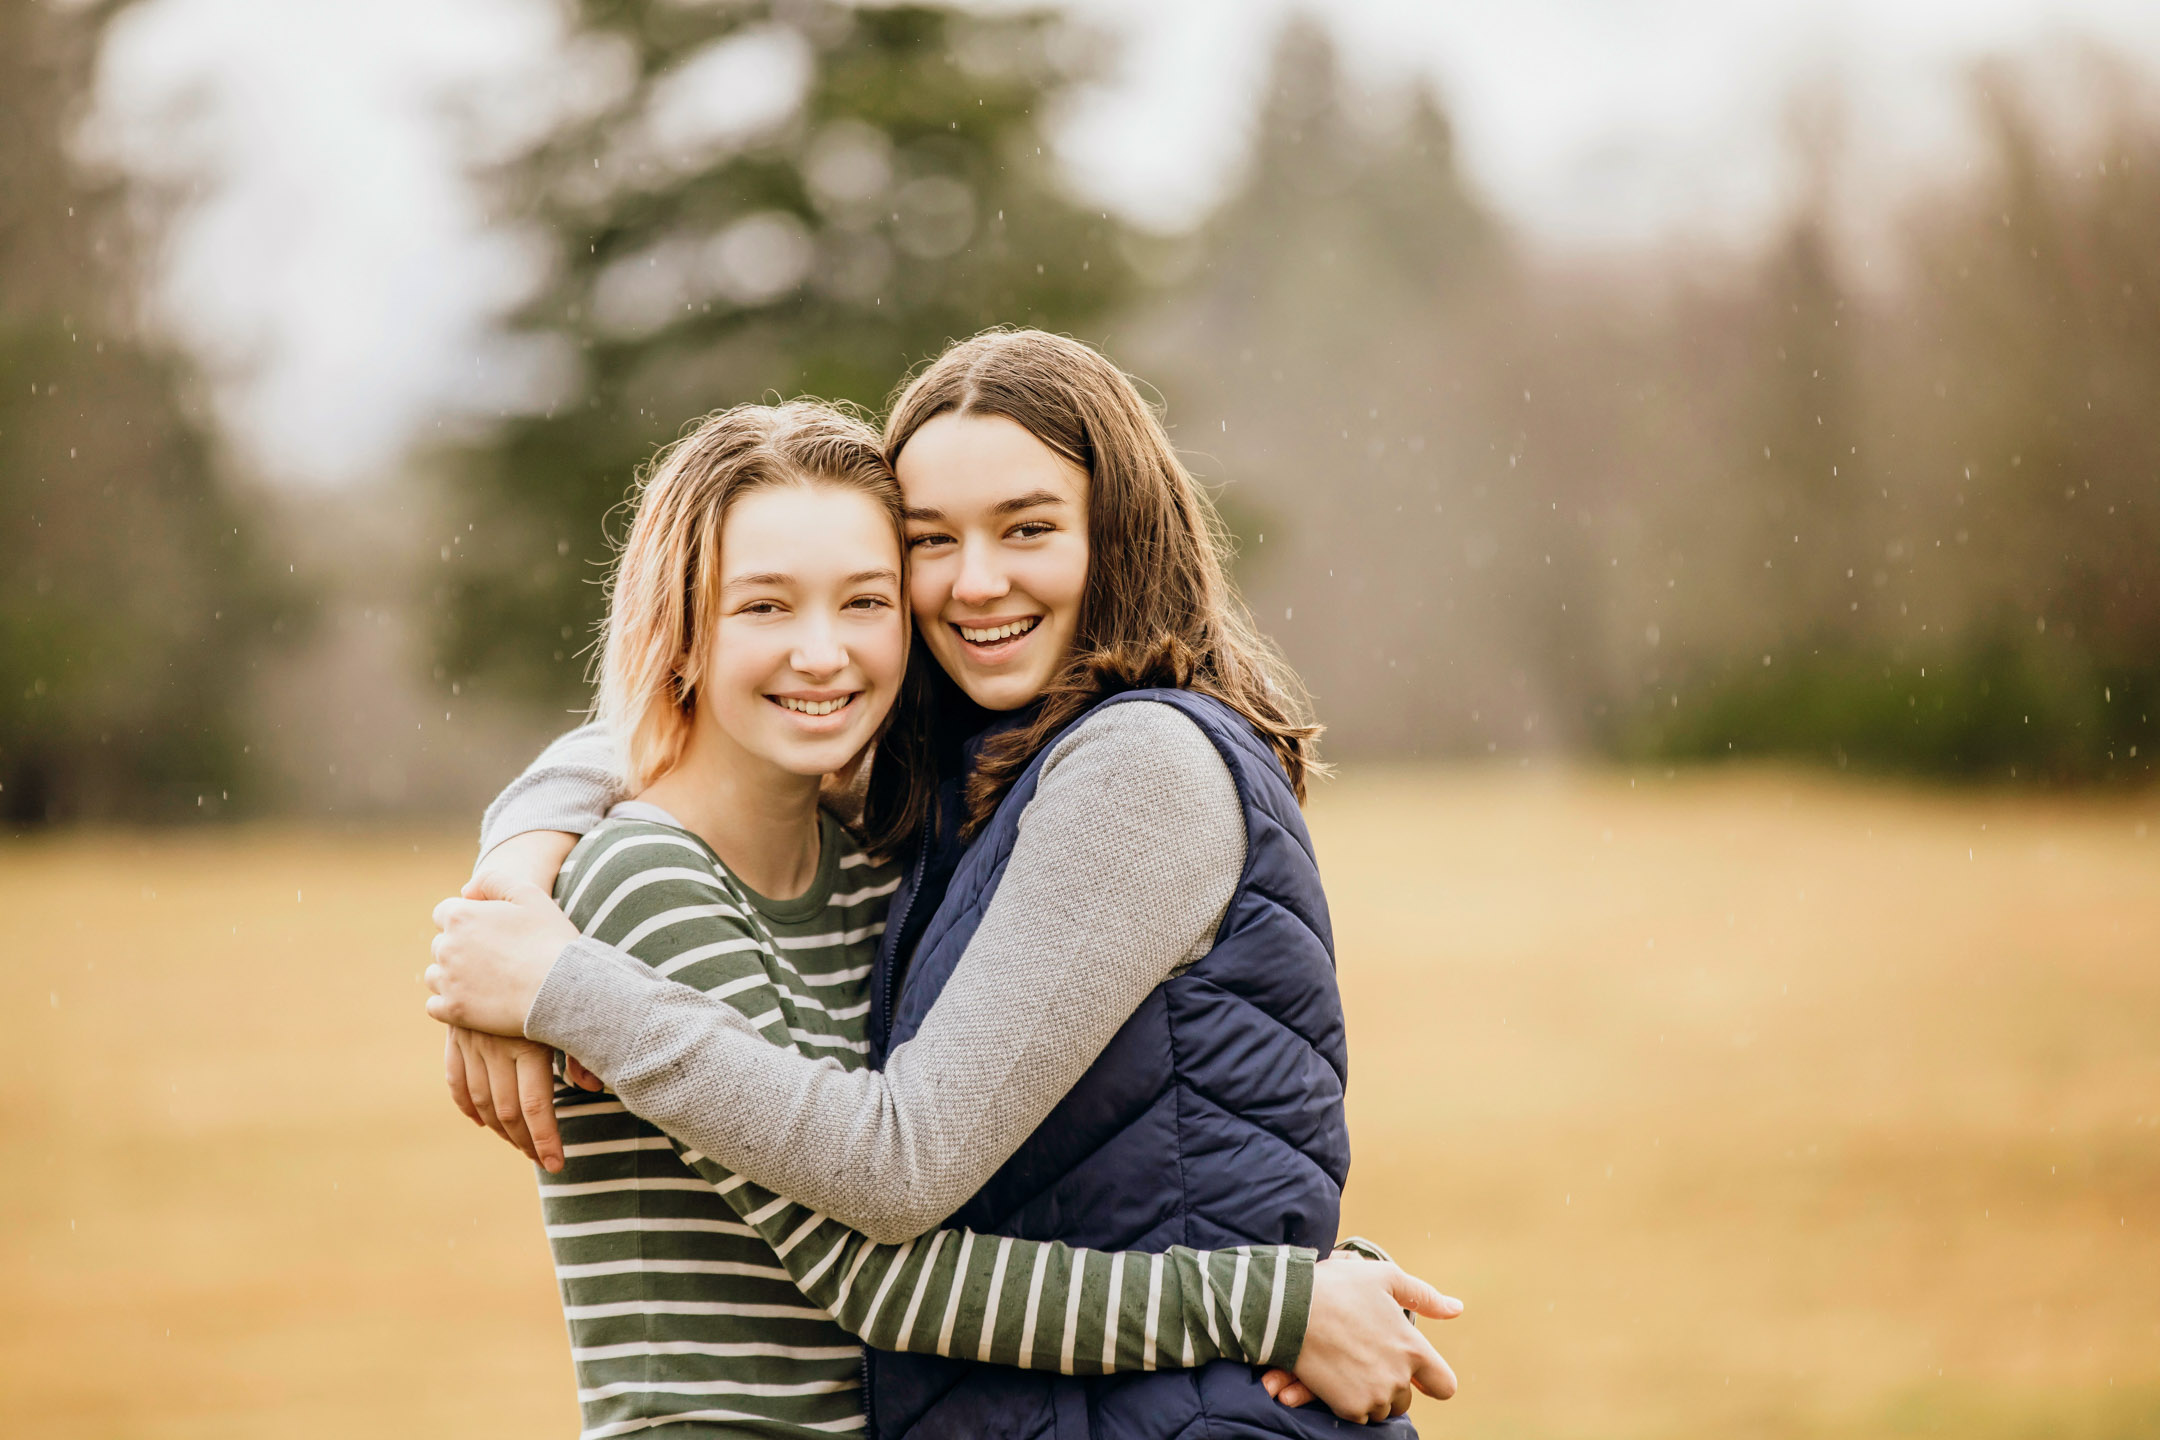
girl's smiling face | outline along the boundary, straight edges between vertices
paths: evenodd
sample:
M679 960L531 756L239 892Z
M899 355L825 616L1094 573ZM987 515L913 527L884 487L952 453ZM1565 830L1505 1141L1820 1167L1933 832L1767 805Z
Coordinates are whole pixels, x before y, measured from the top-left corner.
M820 775L840 769L870 741L897 696L907 652L907 622L902 607L899 547L889 513L876 499L857 490L812 482L771 487L745 495L729 508L721 535L718 618L699 689L697 720L738 748L795 775Z
M909 602L917 625L934 657L972 700L991 711L1012 711L1037 699L1071 654L1088 573L1087 473L1008 418L948 411L926 422L907 440L895 466L907 506Z

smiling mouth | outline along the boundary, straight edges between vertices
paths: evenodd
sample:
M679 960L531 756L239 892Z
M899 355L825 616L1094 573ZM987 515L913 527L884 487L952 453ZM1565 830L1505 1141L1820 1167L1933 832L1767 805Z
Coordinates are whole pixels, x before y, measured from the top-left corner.
M849 706L857 696L853 693L844 696L826 700L813 701L784 696L768 696L767 698L787 710L813 717L821 717L833 714Z
M967 643L977 645L990 645L1004 640L1026 635L1039 625L1042 617L1032 616L1020 620L985 628L971 627L957 624L953 627Z

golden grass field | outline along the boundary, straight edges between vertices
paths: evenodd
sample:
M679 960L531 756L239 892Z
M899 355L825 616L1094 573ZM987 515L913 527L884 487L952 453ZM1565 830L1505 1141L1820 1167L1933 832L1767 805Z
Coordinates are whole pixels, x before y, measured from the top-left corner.
M1438 1335L1464 1379L1458 1399L1414 1412L1426 1433L1491 1437L2144 1436L2160 1434L2160 798L2072 801L1901 790L1759 772L1679 777L1364 768L1323 788L1311 810L1334 905L1352 1040L1355 1173L1345 1218L1470 1306ZM432 904L468 866L467 831L325 833L246 829L49 838L0 844L0 1280L0 1433L22 1437L569 1436L576 1430L570 1370L528 1167L449 1108L419 986Z

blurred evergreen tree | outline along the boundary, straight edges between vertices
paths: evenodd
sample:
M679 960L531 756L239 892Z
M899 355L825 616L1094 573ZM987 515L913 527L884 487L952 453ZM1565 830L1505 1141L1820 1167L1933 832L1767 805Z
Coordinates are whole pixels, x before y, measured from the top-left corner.
M1521 416L1511 331L1524 299L1511 239L1461 175L1451 126L1437 97L1424 85L1373 95L1347 81L1325 25L1299 15L1278 36L1249 161L1238 188L1185 249L1162 248L1170 291L1129 358L1164 385L1177 438L1206 478L1229 482L1222 503L1241 545L1241 579L1256 610L1313 691L1337 752L1428 753L1466 738L1493 652L1544 620L1489 567L1500 547L1526 548L1536 517L1516 525L1514 442Z
M248 523L219 489L206 433L184 402L185 371L175 358L137 336L130 309L139 286L120 190L73 164L69 149L110 5L76 8L20 3L0 7L0 822L209 813L224 807L243 766L235 723L252 643L266 627L275 601L250 553Z
M597 580L610 553L603 523L655 447L716 406L804 393L877 406L909 366L983 327L1004 322L1088 334L1133 288L1116 223L1066 195L1044 137L1048 111L1096 67L1091 37L1048 13L973 14L942 6L850 7L824 1L687 6L668 0L581 0L582 43L622 76L614 88L503 173L503 208L542 227L559 261L551 281L515 320L520 332L552 342L575 375L546 415L514 416L450 461L457 522L434 596L441 667L452 677L490 671L523 692L564 700L585 694L581 653L602 609ZM778 99L763 119L720 113L763 88Z

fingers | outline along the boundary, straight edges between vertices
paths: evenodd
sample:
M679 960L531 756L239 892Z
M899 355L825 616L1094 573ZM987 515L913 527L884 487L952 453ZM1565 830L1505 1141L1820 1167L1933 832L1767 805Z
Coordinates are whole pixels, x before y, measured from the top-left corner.
M432 919L438 931L448 931L475 912L482 904L503 902L512 899L527 900L540 893L534 888L518 880L493 877L492 885L482 884L492 877L482 876L469 881L459 895L447 897L439 902L432 912Z
M1411 1385L1405 1384L1396 1388L1391 1396L1390 1407L1386 1416L1379 1418L1390 1419L1395 1418L1407 1413L1411 1405L1414 1392Z
M1294 1377L1287 1371L1280 1368L1270 1368L1262 1374L1261 1381L1264 1389L1271 1398L1278 1398L1283 1390L1293 1381Z
M492 1040L482 1046L488 1073L494 1114L499 1122L499 1133L529 1158L537 1161L539 1157L527 1127L515 1052L498 1040Z
M1464 1307L1460 1300L1445 1295L1423 1280L1405 1273L1398 1267L1390 1266L1387 1284L1391 1296L1402 1308L1437 1319L1450 1319L1461 1314Z
M1315 1398L1313 1392L1301 1382L1292 1377L1290 1383L1286 1385L1276 1397L1281 1404L1290 1408L1298 1408L1310 1403Z
M1340 1402L1334 1399L1328 1399L1324 1402L1338 1419L1361 1425L1369 1423L1373 1417L1376 1407L1374 1403L1362 1400L1346 1399Z
M429 1017L459 1030L464 1030L462 1008L457 999L444 993L448 982L448 974L441 965L431 963L423 973L423 979L430 993L424 1002L424 1008ZM465 1039L458 1041L459 1053L464 1056L472 1040L468 1031Z
M458 1039L458 1032L454 1029L445 1029L445 1061L446 1079L454 1104L476 1126L484 1125L470 1095L466 1080L463 1058Z
M507 1140L495 1108L487 1069L483 1059L477 1052L480 1037L469 1032L460 1032L460 1051L468 1091L478 1117L485 1126Z
M542 1167L551 1173L559 1173L563 1164L562 1148L553 1103L554 1084L547 1050L528 1045L518 1047L516 1066L520 1103L526 1130L531 1139L535 1156Z
M1458 1386L1457 1377L1446 1360L1419 1334L1417 1352L1412 1371L1412 1381L1420 1391L1436 1399L1447 1400L1456 1393Z
M565 1055L565 1077L572 1084L581 1089L591 1092L599 1092L605 1088L604 1083L595 1073L574 1057Z

